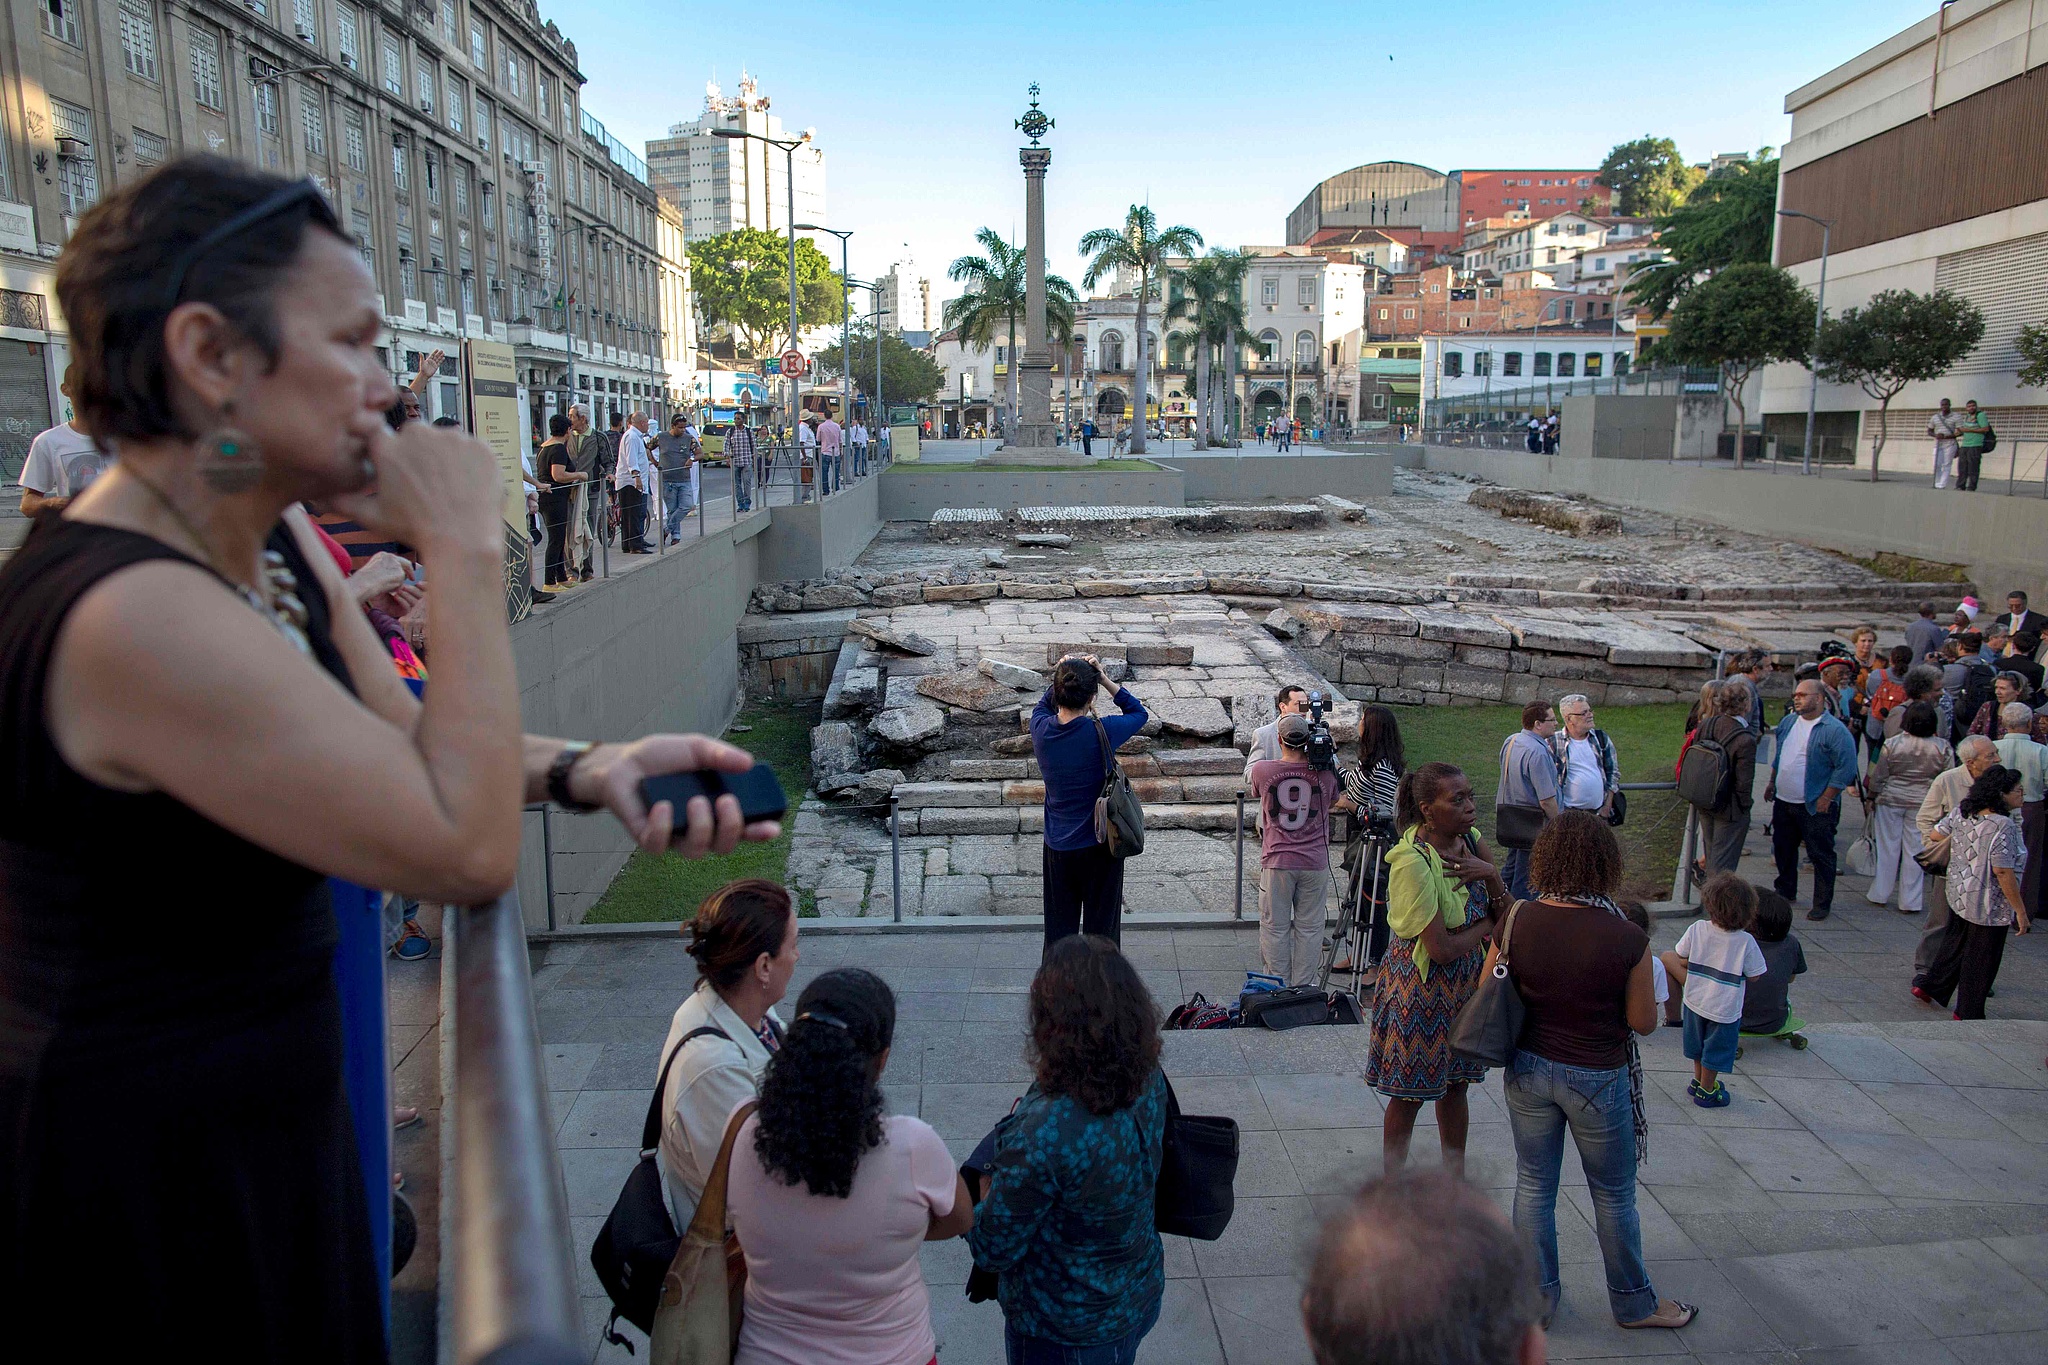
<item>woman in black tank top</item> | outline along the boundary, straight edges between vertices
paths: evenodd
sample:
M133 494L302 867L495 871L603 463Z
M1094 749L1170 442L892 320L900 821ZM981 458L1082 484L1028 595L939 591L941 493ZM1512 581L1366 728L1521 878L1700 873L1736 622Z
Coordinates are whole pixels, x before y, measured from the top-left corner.
M655 771L751 765L745 754L694 735L591 747L522 735L503 599L502 485L491 452L461 433L382 423L395 391L375 348L383 333L374 280L315 187L196 157L125 185L84 216L59 264L58 289L75 348L72 388L83 424L118 462L60 515L46 512L0 575L0 1212L0 1322L21 1360L203 1352L232 1360L361 1361L386 1357L365 1200L347 1119L326 877L462 904L493 899L514 879L522 802L548 798L613 808L644 848L700 854L777 832L773 823L743 828L736 803L678 813L640 806L637 783ZM408 693L297 504L316 499L419 549L430 568L434 684L423 703Z

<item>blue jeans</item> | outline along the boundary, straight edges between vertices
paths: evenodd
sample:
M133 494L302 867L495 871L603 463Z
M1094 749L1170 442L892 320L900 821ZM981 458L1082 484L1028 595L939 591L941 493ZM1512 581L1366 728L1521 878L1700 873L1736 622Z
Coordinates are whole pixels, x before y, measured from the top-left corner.
M694 507L688 475L678 473L672 482L665 477L661 485L667 535L672 540L679 539L682 519L685 513Z
M1133 1365L1141 1342L1157 1322L1161 1305L1156 1301L1141 1326L1125 1336L1098 1344L1075 1346L1047 1339L1028 1336L1018 1332L1006 1319L1004 1332L1006 1365Z
M1611 1310L1617 1322L1635 1322L1656 1312L1658 1298L1644 1263L1636 1201L1636 1152L1627 1068L1595 1070L1564 1066L1524 1050L1516 1054L1504 1077L1505 1100L1517 1153L1518 1175L1513 1221L1519 1233L1534 1244L1547 1311L1554 1314L1561 1292L1555 1215L1565 1132L1569 1128L1587 1178L1606 1274Z
M1534 895L1528 881L1529 850L1510 849L1507 853L1501 868L1503 878L1511 899L1529 899Z

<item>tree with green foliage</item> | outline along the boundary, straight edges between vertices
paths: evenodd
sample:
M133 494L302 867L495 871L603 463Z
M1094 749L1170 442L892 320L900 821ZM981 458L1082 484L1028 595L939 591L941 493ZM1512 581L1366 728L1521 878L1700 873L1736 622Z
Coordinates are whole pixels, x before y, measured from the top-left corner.
M998 335L1007 335L1005 434L1016 430L1019 376L1017 337L1027 308L1028 258L1025 249L1009 244L993 230L984 226L975 236L985 255L958 257L948 268L949 279L967 286L967 292L945 303L942 316L945 328L957 330L962 344L986 349ZM1047 340L1057 349L1072 337L1078 297L1071 284L1059 276L1046 275Z
M1658 219L1658 245L1669 253L1670 259L1635 272L1626 291L1631 300L1658 320L1669 314L1685 293L1716 272L1743 263L1769 263L1775 222L1779 168L1778 158L1760 153L1707 176L1690 192L1683 206Z
M1090 259L1082 283L1090 289L1120 270L1137 277L1134 373L1134 413L1130 450L1133 456L1145 454L1148 380L1152 358L1148 345L1148 312L1153 285L1169 257L1192 257L1204 244L1201 235L1190 227L1178 225L1161 229L1150 206L1133 204L1120 227L1090 230L1081 239L1077 250Z
M944 371L931 356L909 345L895 332L884 328L881 334L881 394L873 393L876 372L875 329L871 323L855 322L850 340L854 386L870 400L871 423L880 423L890 405L911 404L930 399L944 384ZM816 359L819 370L842 374L840 347L836 344L823 349Z
M1829 382L1854 384L1880 403L1880 416L1873 439L1870 480L1877 481L1890 401L1910 383L1937 380L1979 344L1986 326L1981 308L1945 288L1926 296L1898 288L1877 293L1862 307L1852 307L1822 322L1817 351L1817 373Z
M1596 182L1613 191L1613 211L1619 215L1663 217L1680 207L1703 174L1684 162L1673 139L1645 136L1614 147L1601 164Z
M1729 266L1691 289L1678 301L1662 350L1683 365L1718 366L1738 414L1734 457L1738 468L1743 466L1746 413L1742 389L1761 366L1778 361L1806 363L1812 332L1815 299L1786 271L1772 265L1750 262Z
M707 326L729 328L739 355L757 360L779 349L777 343L787 336L789 323L789 244L786 236L760 229L739 228L688 245L693 295L699 312ZM799 330L841 321L843 296L837 272L823 253L808 239L798 238L796 248Z
M2024 362L2017 374L2018 382L2024 386L2037 387L2048 385L2048 322L2024 325L2015 338L2015 345Z
M1196 388L1201 406L1195 432L1196 450L1204 450L1214 443L1222 429L1216 418L1212 357L1228 344L1236 331L1248 329L1241 289L1243 271L1235 264L1239 253L1218 249L1173 272L1174 292L1165 313L1166 322L1185 321L1193 325L1184 333L1191 337L1195 351Z

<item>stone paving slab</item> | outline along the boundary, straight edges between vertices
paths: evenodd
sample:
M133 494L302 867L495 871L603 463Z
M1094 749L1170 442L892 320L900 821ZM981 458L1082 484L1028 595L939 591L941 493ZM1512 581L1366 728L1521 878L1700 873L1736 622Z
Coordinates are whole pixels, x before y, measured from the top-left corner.
M1795 1009L1814 1022L1809 1051L1751 1043L1728 1081L1736 1103L1717 1112L1683 1103L1687 1064L1673 1028L1643 1041L1653 1148L1638 1191L1645 1250L1658 1290L1701 1305L1701 1319L1683 1334L1622 1333L1609 1320L1589 1199L1576 1155L1567 1155L1558 1214L1565 1301L1551 1333L1552 1360L1678 1358L1729 1364L2040 1361L2048 1347L2048 1024L2010 1017L1962 1025L1918 1007L1903 990L1914 937L1895 912L1846 905L1826 924L1798 923L1811 968L1794 989ZM1362 1083L1366 1029L1169 1033L1164 1062L1187 1111L1233 1115L1244 1132L1235 1220L1217 1243L1165 1239L1169 1281L1161 1322L1139 1355L1141 1362L1307 1362L1297 1305L1313 1228L1379 1167L1382 1101ZM818 972L838 965L868 965L896 986L901 1018L884 1089L892 1111L924 1116L962 1157L1025 1086L1026 993L1041 947L1036 932L960 932L805 936L790 999ZM679 938L562 940L535 945L537 1008L580 1258L623 1180L666 1021L693 978ZM1127 930L1124 947L1159 1002L1233 992L1257 954L1254 925ZM942 1361L992 1365L1002 1359L998 1308L964 1302L965 1247L954 1241L923 1250ZM1506 1210L1513 1202L1514 1156L1497 1076L1472 1092L1469 1175ZM2011 943L1994 1009L2009 1017L2048 997L2048 970L2027 938ZM628 1358L596 1343L603 1300L587 1281L583 1308L594 1361ZM995 863L1033 841L957 840ZM1433 1117L1426 1110L1414 1143L1417 1164L1436 1162ZM1657 925L1663 947L1684 924Z

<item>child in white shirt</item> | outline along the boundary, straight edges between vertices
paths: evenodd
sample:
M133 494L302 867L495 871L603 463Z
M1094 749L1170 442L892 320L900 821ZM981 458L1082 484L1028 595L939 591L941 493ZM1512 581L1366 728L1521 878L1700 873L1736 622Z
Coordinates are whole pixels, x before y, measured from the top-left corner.
M1764 976L1768 963L1749 929L1757 914L1758 898L1754 888L1730 872L1709 878L1702 890L1702 908L1707 916L1689 926L1675 946L1672 976L1683 972L1684 1055L1695 1064L1695 1079L1688 1089L1695 1104L1707 1108L1726 1107L1732 1100L1718 1076L1732 1069L1738 1045L1747 982Z

